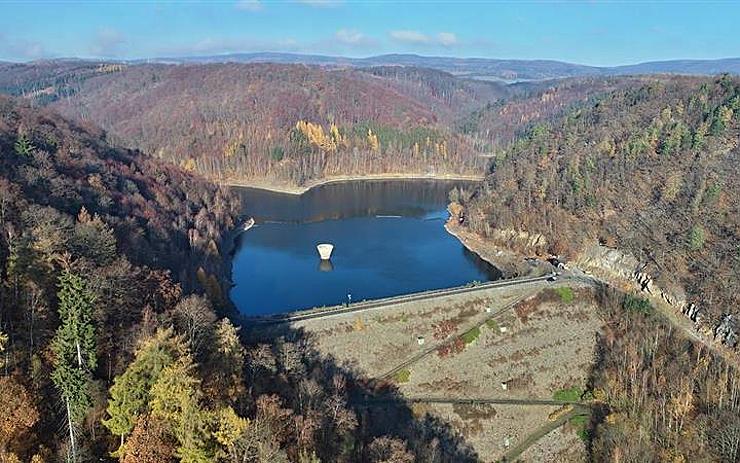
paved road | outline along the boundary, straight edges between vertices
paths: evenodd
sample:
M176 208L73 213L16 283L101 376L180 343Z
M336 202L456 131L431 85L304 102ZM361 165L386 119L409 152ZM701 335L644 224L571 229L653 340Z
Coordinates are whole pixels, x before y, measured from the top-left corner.
M245 318L245 323L264 324L276 324L337 316L374 310L382 309L389 306L409 302L413 302L467 293L479 292L492 289L546 282L552 276L547 276L494 281L468 286L436 290L356 303L349 306L337 306L327 309L320 309L267 316L249 317ZM559 276L559 280L567 280L577 278L567 275Z

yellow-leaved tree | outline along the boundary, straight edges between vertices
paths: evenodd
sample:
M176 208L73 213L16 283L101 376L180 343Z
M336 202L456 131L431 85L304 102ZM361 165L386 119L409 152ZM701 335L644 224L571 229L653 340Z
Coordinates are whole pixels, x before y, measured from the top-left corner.
M333 136L326 135L321 124L316 124L301 120L296 123L296 129L300 131L308 140L313 145L324 151L335 151L337 148L337 144ZM338 128L336 132L338 137L339 135Z
M368 129L367 140L368 144L370 147L372 151L378 152L379 150L379 141L377 135L373 133L371 129Z

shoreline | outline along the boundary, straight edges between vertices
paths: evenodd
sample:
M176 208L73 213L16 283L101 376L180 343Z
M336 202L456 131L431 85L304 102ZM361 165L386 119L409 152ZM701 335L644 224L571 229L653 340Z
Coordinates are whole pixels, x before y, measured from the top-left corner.
M295 195L299 196L311 190L311 189L330 184L368 181L419 180L456 181L466 181L477 182L481 181L486 177L482 175L446 174L437 174L433 175L423 174L395 174L387 173L385 174L351 175L330 177L323 179L310 182L302 186L293 185L286 183L270 183L263 179L252 181L245 181L241 182L231 181L220 181L219 184L223 186L259 189L276 193Z
M475 254L482 260L498 269L502 275L502 280L520 277L525 277L538 276L550 271L541 267L528 264L523 256L512 251L485 242L485 240L474 233L466 230L455 222L454 214L451 214L444 226L445 230L454 237L469 251Z

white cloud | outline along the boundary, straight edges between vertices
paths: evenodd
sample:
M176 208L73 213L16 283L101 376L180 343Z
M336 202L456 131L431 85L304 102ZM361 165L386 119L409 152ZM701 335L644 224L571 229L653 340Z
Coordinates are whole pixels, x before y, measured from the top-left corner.
M458 41L457 37L454 33L448 32L440 32L437 36L437 40L440 45L446 46L450 46L457 45Z
M365 43L367 41L367 37L359 31L351 29L341 29L336 32L335 36L336 40L342 43L350 45L357 45Z
M458 45L459 41L455 33L449 32L440 32L435 35L431 35L415 30L396 30L389 33L391 39L396 42L414 45L435 45L447 47Z
M90 47L90 51L93 55L101 57L111 57L120 55L126 42L126 38L122 33L115 29L109 28L100 28L97 32L95 37Z
M396 30L390 32L390 37L394 40L400 42L414 44L428 44L431 42L431 38L427 35L415 30Z
M0 34L0 56L2 59L21 60L33 60L48 57L48 53L43 44L39 42L22 39L15 39L8 37L1 33Z
M254 12L262 10L264 6L261 0L240 0L236 3L235 7L240 10Z

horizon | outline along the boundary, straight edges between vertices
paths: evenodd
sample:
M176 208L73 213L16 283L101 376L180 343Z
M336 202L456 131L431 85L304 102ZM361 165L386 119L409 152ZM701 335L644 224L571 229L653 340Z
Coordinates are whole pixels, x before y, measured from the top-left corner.
M740 56L740 37L723 33L734 28L734 19L740 15L740 5L724 2L658 2L530 1L515 3L505 1L431 2L405 2L393 5L383 1L322 0L271 1L239 0L207 3L199 1L124 1L107 4L87 2L7 1L0 3L0 61L21 62L68 58L125 61L262 53L284 53L358 59L392 54L450 58L540 61L555 61L594 67L611 67L659 61L690 60L721 60Z
M613 65L594 65L547 58L500 58L496 57L441 55L395 52L357 56L349 56L314 53L286 52L273 51L236 51L230 52L196 55L184 55L118 58L63 56L34 59L23 61L0 59L0 62L16 64L29 64L58 61L123 62L138 62L176 60L192 60L214 58L226 58L234 56L257 55L275 55L299 57L356 60L365 60L393 56L435 59L476 60L493 61L546 62L559 63L571 65L598 68L615 68L653 63L686 62L712 62L730 60L740 60L740 56L727 56L715 58L679 58L660 60L637 61Z

